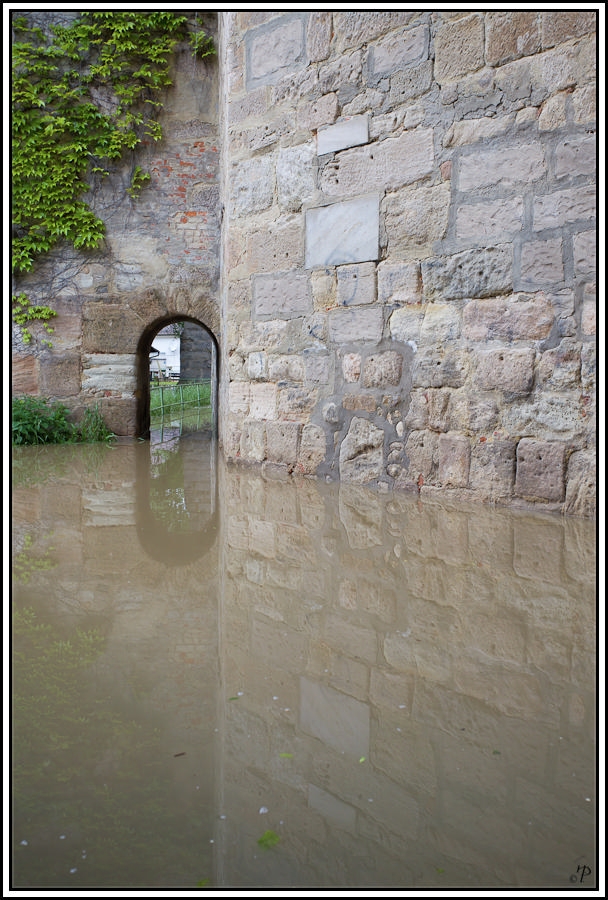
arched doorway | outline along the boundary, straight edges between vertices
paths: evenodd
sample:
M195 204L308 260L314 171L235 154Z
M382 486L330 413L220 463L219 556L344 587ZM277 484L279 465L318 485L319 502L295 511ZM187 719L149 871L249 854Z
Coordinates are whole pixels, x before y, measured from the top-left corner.
M142 333L137 350L137 436L149 440L151 431L151 397L156 384L175 385L182 400L186 388L193 399L185 402L196 404L196 396L202 401L200 393L193 392L196 385L209 384L208 402L211 408L210 424L206 424L216 437L218 428L217 417L218 379L219 365L217 340L211 330L197 319L187 316L174 315L155 320Z

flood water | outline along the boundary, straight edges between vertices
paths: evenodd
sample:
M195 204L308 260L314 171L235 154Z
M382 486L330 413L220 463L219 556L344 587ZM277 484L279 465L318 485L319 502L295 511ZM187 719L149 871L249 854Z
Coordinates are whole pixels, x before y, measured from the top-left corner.
M13 449L12 888L386 888L593 888L596 882L595 522L477 506L469 507L227 466L216 456L214 441L202 433L160 442Z

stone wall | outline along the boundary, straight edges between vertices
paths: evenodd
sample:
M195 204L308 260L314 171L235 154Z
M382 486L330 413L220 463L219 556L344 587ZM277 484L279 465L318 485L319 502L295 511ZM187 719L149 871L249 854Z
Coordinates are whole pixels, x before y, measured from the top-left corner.
M292 471L423 493L440 492L500 503L534 504L571 514L593 515L595 486L595 12L281 12L243 11L221 14L223 182L222 357L220 436L226 458L286 467Z

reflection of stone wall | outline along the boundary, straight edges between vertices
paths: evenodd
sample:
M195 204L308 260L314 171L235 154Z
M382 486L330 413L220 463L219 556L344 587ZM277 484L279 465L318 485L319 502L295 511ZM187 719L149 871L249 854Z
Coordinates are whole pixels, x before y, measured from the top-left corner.
M526 517L486 510L447 509L405 498L387 500L356 486L341 485L338 497L305 481L288 486L232 473L223 479L224 521L223 661L227 695L224 745L226 790L225 866L235 884L245 885L252 871L275 883L296 872L304 883L321 883L330 871L338 885L419 885L456 884L567 884L580 851L590 863L593 854L594 754L594 541L591 523ZM282 835L280 853L252 862L235 848L253 845L267 827Z
M213 344L209 333L196 324L189 322L184 322L180 343L180 381L198 381L211 378L213 370Z
M594 11L499 12L240 12L223 14L226 53L225 92L225 296L223 446L228 458L278 463L296 471L388 485L423 493L439 490L497 502L528 501L578 515L593 515L595 483L595 15Z

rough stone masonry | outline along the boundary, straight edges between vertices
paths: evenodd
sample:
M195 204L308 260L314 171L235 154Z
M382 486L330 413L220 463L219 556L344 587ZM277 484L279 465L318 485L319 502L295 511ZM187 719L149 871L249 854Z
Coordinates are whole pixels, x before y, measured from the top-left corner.
M219 437L226 459L378 487L545 509L580 516L594 515L596 487L596 11L552 11L218 12L218 58L197 64L184 52L165 114L165 139L147 153L152 180L137 203L114 204L106 249L88 257L54 256L43 277L53 283L58 316L55 350L31 349L14 340L14 389L60 397L77 409L99 398L116 431L135 434L149 336L178 315L201 323L216 336L220 353Z

